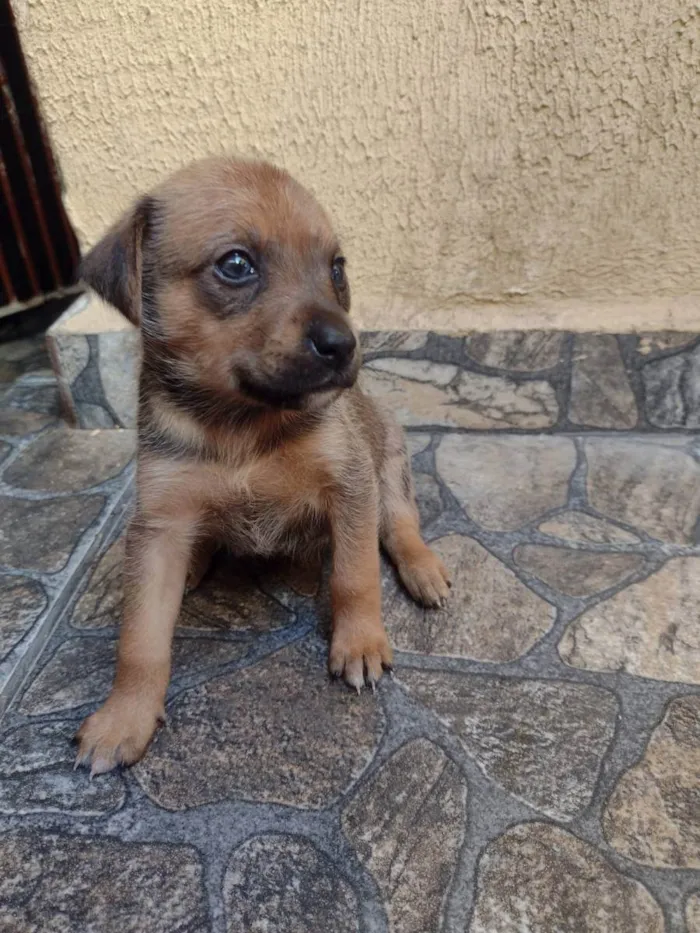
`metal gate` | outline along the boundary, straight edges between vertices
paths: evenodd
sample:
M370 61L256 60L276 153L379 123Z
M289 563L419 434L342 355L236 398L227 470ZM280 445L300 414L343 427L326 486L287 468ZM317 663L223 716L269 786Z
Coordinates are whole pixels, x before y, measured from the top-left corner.
M63 206L57 169L41 119L22 52L15 21L9 0L0 0L0 317L38 303L48 297L62 293L74 286L79 255L77 242Z

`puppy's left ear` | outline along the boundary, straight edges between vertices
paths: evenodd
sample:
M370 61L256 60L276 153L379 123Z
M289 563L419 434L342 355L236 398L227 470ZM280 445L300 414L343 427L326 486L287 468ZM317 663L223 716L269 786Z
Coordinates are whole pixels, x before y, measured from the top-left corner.
M80 278L106 301L113 305L128 319L138 327L141 322L143 253L144 241L154 210L154 200L147 197L136 203L105 235L83 259L80 269Z

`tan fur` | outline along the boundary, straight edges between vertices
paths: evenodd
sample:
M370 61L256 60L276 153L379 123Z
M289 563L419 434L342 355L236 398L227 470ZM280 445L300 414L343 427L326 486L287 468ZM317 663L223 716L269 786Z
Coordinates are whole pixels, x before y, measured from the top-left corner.
M333 629L328 667L359 691L366 681L373 687L393 658L381 618L379 546L380 538L412 596L427 605L439 605L447 596L448 578L444 567L421 539L402 431L355 385L360 351L330 375L310 352L307 333L319 316L348 332L349 291L345 282L331 281L330 269L339 248L327 217L310 195L286 174L269 166L222 159L192 165L156 190L115 226L85 261L85 279L141 326L145 351L141 388L136 510L128 534L125 573L125 606L114 687L107 701L79 730L79 762L91 762L94 774L140 758L164 714L173 631L186 585L197 586L220 543L239 554L275 555L311 552L329 539L333 552L331 586ZM215 268L221 256L238 247L250 251L260 268L254 291L222 285Z

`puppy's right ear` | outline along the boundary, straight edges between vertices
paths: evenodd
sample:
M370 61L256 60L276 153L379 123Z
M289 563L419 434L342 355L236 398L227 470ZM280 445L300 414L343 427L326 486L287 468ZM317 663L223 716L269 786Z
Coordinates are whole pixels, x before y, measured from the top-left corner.
M103 299L113 305L137 327L141 321L143 252L144 240L154 209L154 201L150 198L144 198L135 204L105 235L83 259L80 268L80 278Z

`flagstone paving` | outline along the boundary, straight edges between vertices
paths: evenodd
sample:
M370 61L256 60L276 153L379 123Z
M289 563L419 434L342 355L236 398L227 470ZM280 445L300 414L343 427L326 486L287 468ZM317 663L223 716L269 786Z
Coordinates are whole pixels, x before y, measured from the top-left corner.
M27 346L10 358L7 394L0 402L0 687L6 708L0 724L0 931L151 933L696 933L700 930L700 464L691 406L696 340L693 334L575 340L563 335L476 335L461 342L459 353L437 352L433 335L370 335L369 383L404 415L426 536L453 571L454 588L445 611L422 611L407 598L388 563L383 570L384 617L396 650L395 676L359 696L326 676L328 606L325 570L238 563L222 555L201 587L185 599L175 641L167 722L138 766L90 780L85 770L74 771L71 735L109 690L120 614L123 529L131 493L133 436L128 432L71 432L59 422L55 387ZM568 420L552 424L564 365L574 374ZM651 414L677 431L638 424L645 385L653 387ZM511 419L552 429L547 435L508 433ZM682 359L689 379L674 382L673 359ZM672 387L667 405L660 400L661 384Z

